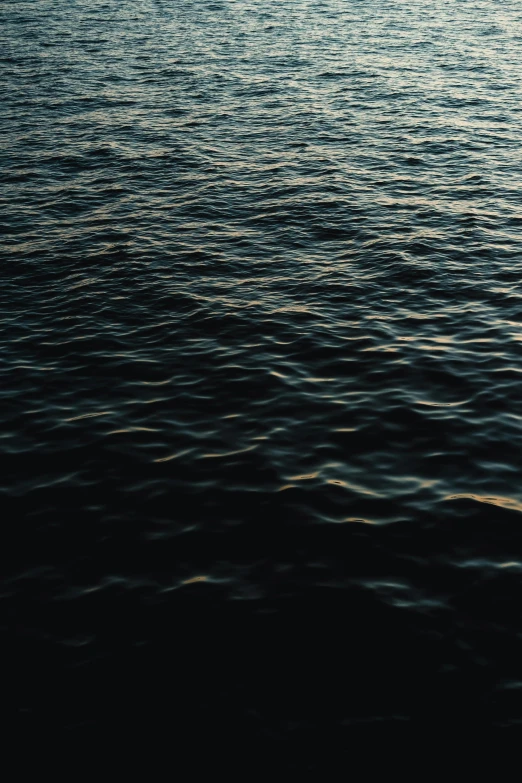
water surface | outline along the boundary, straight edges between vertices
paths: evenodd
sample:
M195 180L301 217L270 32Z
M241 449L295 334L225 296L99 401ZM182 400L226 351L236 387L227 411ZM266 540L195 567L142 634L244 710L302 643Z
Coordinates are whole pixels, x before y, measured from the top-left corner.
M323 765L325 742L333 755L353 749L357 737L391 731L513 728L522 718L520 661L522 360L521 147L522 7L517 0L404 1L366 0L71 0L18 1L2 6L3 252L1 402L5 634L16 660L16 719L22 730L83 735L117 725L131 731L225 738L283 753L286 767Z

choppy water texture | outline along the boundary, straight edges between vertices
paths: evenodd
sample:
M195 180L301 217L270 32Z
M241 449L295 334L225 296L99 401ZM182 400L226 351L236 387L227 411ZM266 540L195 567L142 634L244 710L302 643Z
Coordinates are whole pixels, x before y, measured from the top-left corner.
M2 5L3 246L1 399L4 584L1 595L7 644L16 657L15 718L22 731L85 733L106 729L220 738L282 753L282 765L313 767L352 749L356 738L392 731L515 728L522 721L521 530L522 339L521 150L522 7L519 1L251 0L42 0L13 2Z

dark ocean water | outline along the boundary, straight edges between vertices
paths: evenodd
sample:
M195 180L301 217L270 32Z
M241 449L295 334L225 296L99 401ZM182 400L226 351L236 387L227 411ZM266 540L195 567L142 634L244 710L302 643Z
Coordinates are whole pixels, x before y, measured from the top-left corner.
M279 769L324 768L325 759L351 755L362 738L521 728L522 720L522 335L521 148L522 6L519 0L364 0L39 0L2 4L2 298L0 389L2 524L2 647L10 652L10 720L23 735L155 737L179 747L192 740L279 757Z

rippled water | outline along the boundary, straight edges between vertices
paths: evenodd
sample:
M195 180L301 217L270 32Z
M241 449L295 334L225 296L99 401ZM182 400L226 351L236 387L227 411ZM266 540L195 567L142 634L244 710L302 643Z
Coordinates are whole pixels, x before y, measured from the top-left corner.
M521 147L522 6L518 0L397 0L76 0L13 1L2 7L3 302L1 384L4 633L16 660L15 717L23 731L84 733L112 727L236 738L249 747L278 748L287 767L323 765L326 743L330 753L350 752L356 737L381 731L509 727L522 722L521 531L522 340Z

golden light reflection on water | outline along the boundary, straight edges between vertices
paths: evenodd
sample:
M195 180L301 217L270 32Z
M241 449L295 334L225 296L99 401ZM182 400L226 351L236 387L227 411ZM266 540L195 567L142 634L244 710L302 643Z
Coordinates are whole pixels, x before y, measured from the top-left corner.
M200 576L195 576L188 579L182 581L182 584L187 585L198 583L206 582L208 581L208 577L204 575L198 575Z
M155 459L154 462L159 463L168 462L177 459L190 453L194 449L185 449L167 456Z
M78 421L90 418L95 418L110 415L111 411L103 411L101 412L92 412L73 417L65 420L67 422L71 422Z
M507 509L522 512L522 502L511 497L497 496L484 496L476 494L470 494L462 493L460 494L448 495L443 499L448 500L466 499Z

